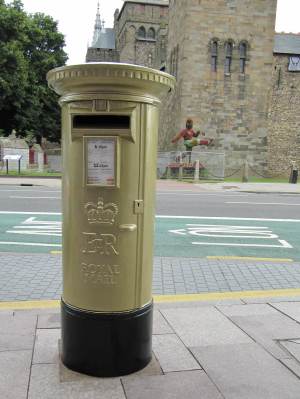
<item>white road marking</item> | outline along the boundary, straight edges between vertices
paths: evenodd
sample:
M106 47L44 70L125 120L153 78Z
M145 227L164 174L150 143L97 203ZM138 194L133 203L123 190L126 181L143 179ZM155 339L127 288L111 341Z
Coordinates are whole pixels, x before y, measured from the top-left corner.
M214 245L218 246L253 247L261 247L284 248L293 248L287 241L279 239L278 235L274 234L268 227L260 227L256 228L253 226L216 225L215 225L187 224L185 229L169 230L169 233L176 234L182 236L195 236L219 238L225 239L234 238L245 240L246 239L258 239L262 240L269 239L267 240L274 239L282 245L240 243L208 242L192 242L193 245Z
M264 221L285 222L289 222L300 223L300 219L281 219L261 218L249 218L229 217L211 217L193 216L189 216L159 215L154 216L158 219L185 219L206 220L229 220L250 221Z
M273 203L255 202L236 202L230 201L232 202L224 202L227 204L243 204L260 205L271 205L288 206L300 206L300 204L288 203Z
M21 223L24 225L36 225L34 224L40 225L44 225L42 224L49 226L47 225L54 226L61 226L62 222L60 221L45 221L35 220L36 218L34 217L32 217L27 219L23 222Z
M54 225L54 226L46 224L45 222L41 223L46 225L42 226L39 226L37 223L37 226L14 226L14 228L19 229L31 229L48 230L61 230L61 226L59 225Z
M193 245L209 245L224 246L228 246L247 247L260 247L279 248L293 248L289 243L284 240L277 240L283 245L275 245L255 244L249 244L229 243L217 243L197 242L192 242Z
M54 244L38 243L16 242L8 242L0 241L0 245L15 245L30 246L34 246L51 247L61 247L61 244Z
M246 197L250 195L240 194L233 194L225 193L227 194L221 193L206 193L198 192L200 193L190 192L181 192L175 191L173 192L156 192L156 195L170 195L175 196L173 195L180 196L202 196L200 197L209 196L213 196L217 197L218 196L222 196L223 199L225 197L223 196L230 197Z
M53 221L42 221L36 220L36 217L31 217L22 222L22 226L14 226L12 230L7 230L6 233L12 234L35 235L61 237L62 233L61 229L62 227L61 222Z
M61 197L51 197L47 196L43 197L39 197L33 196L35 197L19 196L11 196L8 198L13 199L61 199Z
M192 225L188 224L186 229L169 230L170 233L182 235L192 235L210 237L233 238L245 238L272 239L279 237L271 231L268 227L260 227L256 230L255 227L251 227L248 230L248 226L237 226L225 225L221 226L215 225ZM191 225L193 227L187 227Z
M26 192L30 192L47 193L59 193L62 191L60 190L45 190L27 189L23 189L22 187L18 189L0 189L0 192L19 192L21 193Z
M14 234L31 235L49 236L53 236L60 237L63 235L60 233L58 233L50 231L39 231L25 230L21 231L7 230L6 233Z
M240 226L236 225L232 226L228 225L221 225L203 224L186 224L186 226L199 227L205 227L209 229L210 228L214 229L219 228L228 228L232 227L236 229L237 228L246 228L251 230L252 229L268 229L268 227L262 226Z
M53 212L36 212L18 211L0 211L0 214L8 214L25 215L56 215L61 216L62 214L63 213Z

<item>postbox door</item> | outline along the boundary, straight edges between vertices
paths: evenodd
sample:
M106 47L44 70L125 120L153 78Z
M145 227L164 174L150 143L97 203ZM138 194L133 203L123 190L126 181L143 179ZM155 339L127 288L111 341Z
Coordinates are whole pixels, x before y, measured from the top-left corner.
M63 234L64 278L64 300L74 306L100 312L122 311L134 309L140 305L140 277L142 265L139 265L141 240L143 233L143 214L144 200L141 185L143 164L144 144L142 130L138 128L136 133L134 141L124 137L117 137L116 144L119 150L115 152L116 162L115 166L118 184L111 187L104 187L86 184L86 151L84 141L86 137L79 137L74 140L69 135L65 135L64 145L65 159L71 167L64 173L63 192L71 194L71 198L64 197L64 211L63 230L69 233ZM111 132L101 131L101 135L96 135L92 137L111 138ZM138 107L135 116L135 123L140 128L140 111ZM86 136L91 138L91 131ZM78 184L77 180L84 183Z

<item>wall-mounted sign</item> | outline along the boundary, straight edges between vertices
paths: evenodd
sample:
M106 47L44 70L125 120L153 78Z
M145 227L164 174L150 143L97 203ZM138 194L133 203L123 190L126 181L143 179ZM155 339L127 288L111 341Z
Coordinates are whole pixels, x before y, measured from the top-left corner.
M119 142L117 137L108 136L102 137L89 136L84 138L85 178L85 185L108 187L118 187L118 148Z

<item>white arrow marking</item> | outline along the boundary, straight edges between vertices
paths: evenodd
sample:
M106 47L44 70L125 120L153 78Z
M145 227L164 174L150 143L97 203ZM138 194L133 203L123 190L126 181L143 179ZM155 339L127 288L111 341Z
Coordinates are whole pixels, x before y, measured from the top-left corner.
M182 235L187 235L187 231L184 229L181 229L177 230L169 230L170 234L171 233Z
M254 244L248 244L228 243L218 243L198 242L192 242L193 245L205 245L224 246L229 246L248 247L260 247L279 248L293 248L289 243L284 240L277 240L283 245L274 245Z
M19 242L6 242L2 241L1 240L0 245L13 245L30 246L34 246L51 247L61 247L61 244L55 244L37 243Z
M5 232L11 234L34 235L49 236L60 237L62 236L61 229L61 222L55 221L40 221L36 220L36 217L31 217L22 222L22 225L13 227L14 230L9 230Z
M197 232L193 231L195 232L190 232L191 235L201 236L208 237L212 237L231 238L245 238L256 239L254 238L263 239L275 239L279 237L275 234L267 233L260 233L265 235L251 235L253 236L245 235L238 235L218 234L205 234Z
M221 225L203 224L186 224L186 226L199 227L216 228L234 228L234 229L238 228L255 229L269 229L268 227L258 226L248 226L242 225L244 226L232 225Z
M32 217L27 219L21 224L25 225L29 224L30 225L46 225L61 226L61 221L40 221L36 220L35 221L36 217Z
M33 230L27 231L26 230L20 231L9 230L5 232L7 233L14 234L31 235L51 236L55 236L60 237L63 235L61 233L57 233L50 231L31 231Z

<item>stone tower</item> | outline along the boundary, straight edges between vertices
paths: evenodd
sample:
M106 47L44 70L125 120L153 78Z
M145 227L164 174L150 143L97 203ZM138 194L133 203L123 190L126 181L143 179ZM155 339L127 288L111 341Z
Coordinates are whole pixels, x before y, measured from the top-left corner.
M115 20L114 27L116 35L116 46L120 53L120 62L130 63L152 67L158 69L162 69L165 67L167 51L167 43L168 11L169 1L163 0L125 0L123 6L120 11L116 10L114 17Z
M167 71L177 77L177 86L175 92L168 97L167 104L163 112L162 128L159 143L161 149L175 149L170 143L171 137L183 127L187 117L193 118L195 125L206 131L207 136L215 137L216 147L226 152L226 165L235 167L246 157L257 165L266 166L269 96L271 87L276 6L276 0L170 0L167 67Z
M119 62L119 54L116 49L115 40L115 32L113 28L104 28L104 22L101 18L100 13L100 6L99 1L97 5L97 10L95 22L94 29L92 44L88 48L86 56L86 62L97 62L101 61L106 62Z

